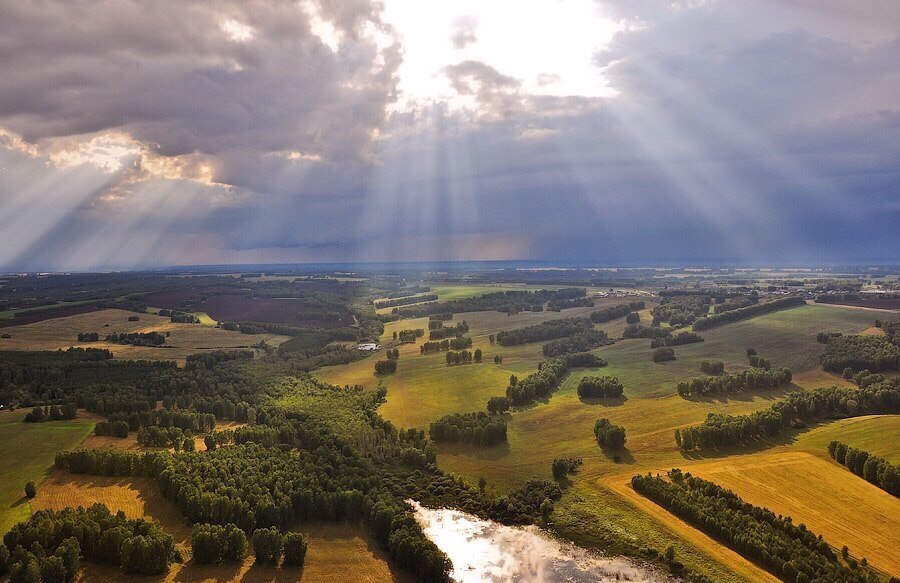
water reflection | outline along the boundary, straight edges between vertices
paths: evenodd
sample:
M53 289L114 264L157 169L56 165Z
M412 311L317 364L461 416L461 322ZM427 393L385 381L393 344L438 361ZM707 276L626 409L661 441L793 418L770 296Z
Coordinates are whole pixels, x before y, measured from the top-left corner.
M549 581L572 582L658 582L671 580L666 575L621 557L602 557L569 543L558 541L536 527L510 527L453 509L428 509L411 500L416 512L416 517L425 532L452 560L454 568L452 577L460 583L492 581L541 582Z

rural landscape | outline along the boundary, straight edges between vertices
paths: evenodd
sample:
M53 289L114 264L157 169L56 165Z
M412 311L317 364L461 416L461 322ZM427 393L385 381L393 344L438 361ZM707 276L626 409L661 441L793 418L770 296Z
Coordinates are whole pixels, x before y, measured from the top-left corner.
M0 583L389 583L900 583L900 0L25 0L0 0Z
M11 581L190 580L430 581L465 580L471 568L482 578L510 578L521 561L552 579L575 567L576 580L717 581L889 581L899 575L900 486L900 277L891 268L818 270L652 269L482 269L458 265L449 270L196 272L12 275L0 277L0 447L4 461L0 482L0 566ZM482 521L477 533L508 529L485 539L497 556L487 565L458 567L472 558L449 537L441 512L460 512L452 524ZM543 559L526 556L530 543L500 546L535 532L547 537ZM566 563L584 552L579 568Z

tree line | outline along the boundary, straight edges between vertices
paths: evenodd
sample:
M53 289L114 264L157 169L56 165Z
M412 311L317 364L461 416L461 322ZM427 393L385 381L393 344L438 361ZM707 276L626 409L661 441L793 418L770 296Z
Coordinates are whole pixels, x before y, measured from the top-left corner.
M476 349L474 352L470 351L451 351L446 353L446 361L448 366L452 365L473 363L471 362L480 363L482 360L482 353L481 349Z
M378 300L373 303L376 309L395 307L403 306L425 302L432 302L438 300L438 295L433 293L419 295L402 297L390 299Z
M685 331L674 335L675 336L668 336L651 340L650 348L667 347L671 347L693 343L697 343L705 341L702 337L694 332Z
M472 346L472 339L469 337L459 337L461 338L446 339L439 341L427 341L420 345L420 354L428 354L434 352L452 350L461 350Z
M829 455L836 461L848 468L851 472L895 496L900 496L900 469L887 460L863 450L851 447L844 443L837 441L831 441L828 446Z
M106 341L113 343L126 344L138 346L159 346L165 343L168 333L163 333L152 331L145 333L141 332L129 333L114 333L106 336Z
M499 332L496 336L496 342L503 346L510 346L571 336L577 333L593 330L592 322L585 318L561 318L522 328Z
M543 305L552 300L563 300L584 297L588 291L584 288L566 288L557 290L513 291L494 292L474 297L419 305L406 308L399 308L399 312L402 316L413 318L428 316L435 314L472 312L481 311L496 311L511 314L523 311L531 311L535 307L543 309Z
M595 323L603 323L626 316L630 313L645 308L645 301L636 301L625 304L621 304L595 311L590 314L590 320Z
M784 309L805 305L805 301L802 297L796 296L790 296L776 299L763 303L759 303L729 311L698 318L693 324L694 331L700 331L715 327L720 325L745 319L773 312Z
M602 330L596 330L591 328L576 332L567 338L561 338L553 340L543 345L542 350L544 356L551 358L566 354L578 352L585 352L608 343L608 337L606 332Z
M99 332L79 332L77 335L78 342L95 342L99 341Z
M690 325L696 320L708 313L712 298L708 295L702 294L700 295L688 295L663 297L661 303L653 308L652 312L654 325L663 322L667 322L674 326Z
M538 371L520 380L513 376L509 385L506 390L506 395L512 404L519 405L525 404L537 399L548 397L558 386L571 367L595 367L606 366L607 362L590 352L569 354L543 361L538 363Z
M852 569L842 565L826 541L801 524L796 525L791 518L778 515L767 509L751 505L732 492L716 484L674 469L668 472L668 481L653 475L637 475L632 478L632 487L639 493L750 559L784 580L799 583L819 582L833 583L878 582L877 576L862 569Z
M505 418L483 412L474 413L459 413L447 415L430 424L429 435L434 442L462 442L487 447L506 441L507 437L507 423Z
M594 307L594 303L590 298L582 297L583 298L563 299L558 299L550 300L547 305L547 311L559 312L565 309L568 309L580 307Z
M664 338L670 336L670 330L666 328L662 328L658 326L652 326L646 327L638 323L634 324L630 324L623 330L623 338L648 338L653 339Z
M679 395L686 398L713 395L725 395L738 394L749 391L774 388L790 384L792 379L792 372L786 368L771 370L759 368L741 371L736 373L723 374L719 376L706 376L696 377L677 383L676 388Z
M900 377L861 387L822 387L809 391L793 391L767 409L744 415L734 416L710 413L703 424L676 430L675 435L676 442L682 450L706 449L716 447L745 444L764 438L770 438L779 434L787 427L800 426L820 420L874 414L893 414L900 411Z
M579 397L586 398L616 398L623 395L624 387L617 377L603 376L605 377L591 376L585 376L579 382L577 388L577 393Z
M429 330L429 340L433 341L436 340L441 340L447 338L460 337L469 331L469 327L466 321L464 320L458 323L454 326L441 327Z
M413 343L419 338L423 337L425 332L424 329L418 328L420 329L410 329L402 330L394 333L394 338L396 341L398 338L401 343Z
M23 421L29 423L75 419L77 414L77 407L75 402L70 401L61 405L37 406L24 417Z

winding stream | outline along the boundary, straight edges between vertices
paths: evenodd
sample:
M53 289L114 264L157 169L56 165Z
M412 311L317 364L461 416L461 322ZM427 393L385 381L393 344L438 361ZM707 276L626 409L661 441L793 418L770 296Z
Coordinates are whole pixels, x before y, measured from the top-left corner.
M416 517L427 536L450 557L454 567L452 578L461 583L471 583L487 581L544 582L550 581L581 582L659 582L672 580L666 575L623 557L606 557L555 539L537 527L511 527L487 520L453 509L430 509L410 500L416 512Z

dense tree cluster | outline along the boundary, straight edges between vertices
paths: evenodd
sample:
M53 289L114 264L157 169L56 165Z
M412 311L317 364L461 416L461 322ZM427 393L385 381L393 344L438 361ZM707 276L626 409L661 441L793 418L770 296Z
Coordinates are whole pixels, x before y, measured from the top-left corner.
M429 319L428 323L428 327L429 331L438 329L443 328L443 321L441 320L435 320Z
M675 440L683 450L703 449L748 443L763 438L778 435L786 427L822 420L871 414L892 414L900 411L900 379L889 379L864 387L824 387L809 391L795 391L788 394L784 399L773 404L770 408L745 415L733 416L710 413L703 424L676 431Z
M676 357L674 348L668 347L659 347L654 350L652 354L652 358L653 362L663 362L667 361L676 360Z
M388 349L385 354L387 359L396 361L399 360L400 355L399 348L392 349Z
M523 328L499 332L496 336L496 341L503 346L510 346L571 336L577 333L594 330L591 321L585 318L559 318Z
M591 321L595 323L604 323L625 316L634 311L640 310L645 308L645 301L636 301L628 304L621 304L595 311L590 314Z
M583 458L557 458L553 460L551 468L554 479L558 481L564 479L567 475L576 473L583 464Z
M714 375L719 375L725 372L725 364L721 361L717 361L703 360L700 365L699 370L707 374Z
M571 367L592 367L605 366L607 363L592 353L574 353L539 362L538 371L520 380L511 379L511 383L506 390L506 395L513 404L520 405L528 403L536 399L548 397L558 386Z
M193 451L194 447L194 440L192 434L176 427L163 428L154 426L143 427L138 430L137 439L139 444L150 447L172 447L177 451L183 449L186 451Z
M526 311L542 311L544 304L553 301L565 300L585 297L587 292L585 288L564 288L559 290L513 291L495 292L475 297L441 302L429 303L406 308L400 308L400 313L404 316L414 318L446 313L459 313L483 311L496 311L511 314Z
M636 324L640 322L640 315L636 312L632 312L626 315L626 323L629 324Z
M590 298L582 297L583 298L563 299L558 299L550 300L547 305L547 311L559 312L566 309L581 307L593 307L594 303Z
M464 320L458 323L454 326L444 326L429 330L429 340L441 340L447 338L460 337L469 331L469 327L466 321Z
M576 333L566 338L559 338L543 345L542 350L544 356L550 358L566 354L577 352L585 352L603 345L608 342L608 337L605 331L592 329L587 329Z
M375 309L404 306L419 303L436 301L439 298L437 294L430 293L420 295L400 297L399 298L379 300L374 302Z
M697 319L709 313L709 307L712 302L712 297L705 294L698 295L685 295L664 297L659 305L653 308L652 312L654 323L667 322L674 326L690 325Z
M114 333L106 336L106 341L111 343L128 344L138 346L159 346L165 343L166 334L153 331L146 333L139 332L131 333Z
M423 337L425 332L424 329L413 329L401 330L396 333L398 338L401 343L413 343L419 338Z
M447 312L443 313L433 314L429 315L429 321L448 321L453 319L453 312Z
M78 342L95 342L99 341L99 332L87 332L83 333L79 332L77 336Z
M505 396L495 396L488 399L487 408L488 412L492 414L499 414L504 413L510 409L511 403L509 398Z
M192 530L191 538L192 552L192 559L196 562L202 564L215 564L225 562L242 562L247 553L248 547L248 540L245 532L233 524L220 525L204 523L195 525Z
M693 343L697 343L705 341L702 337L694 332L685 331L673 335L660 338L656 338L651 341L650 348L667 347L671 347Z
M597 441L601 448L610 449L619 449L623 448L626 442L626 434L624 428L610 422L609 419L603 418L597 420L594 427L594 434Z
M623 334L623 338L648 338L652 339L665 338L671 334L669 329L656 326L645 327L640 324L631 324L625 327Z
M446 353L446 361L448 366L462 364L468 364L473 362L473 353L470 351L451 351ZM479 358L476 362L480 362L480 352L479 354Z
M657 476L633 476L632 485L635 490L711 536L725 543L747 558L762 565L781 579L798 583L820 582L835 583L874 582L879 579L873 574L843 566L826 541L809 530L802 524L796 525L791 518L777 515L767 509L754 506L744 501L733 492L715 484L675 469L668 472L669 481Z
M506 441L507 437L507 423L505 418L481 412L475 413L460 413L447 415L430 424L429 435L436 442L462 442L487 447Z
M389 360L382 360L376 361L374 366L375 374L381 375L395 373L397 369L397 360L387 359Z
M604 377L592 376L585 376L579 382L577 389L577 394L583 398L616 398L623 395L624 387L617 377L603 376Z
M763 389L769 389L791 384L792 374L790 370L786 368L771 370L759 368L717 376L702 376L679 382L676 386L678 394L683 397L698 397L710 395L728 395Z
M130 428L127 421L102 421L95 424L94 430L94 434L98 436L110 436L122 438L128 437Z
M763 303L759 303L718 314L711 315L697 319L693 324L694 330L700 331L724 324L741 320L765 314L784 309L805 305L805 301L802 297L796 296L791 296L773 300Z
M834 332L830 333L826 332L818 332L816 338L818 343L824 344L828 344L831 339L843 336L843 334L839 332Z
M838 441L831 441L828 446L828 450L831 457L857 475L895 496L900 496L900 469L884 458L873 455L866 451L854 448Z
M8 558L11 581L72 581L79 568L81 559L118 566L127 574L159 575L167 572L171 563L181 559L171 536L162 531L156 524L140 519L127 520L123 512L112 514L103 504L96 504L88 508L66 509L61 511L39 510L24 522L16 525L4 535L2 548Z
M36 406L24 417L23 421L31 423L36 422L67 420L75 419L77 412L76 403L70 401L65 403L60 406L55 404L47 406Z
M825 352L821 358L822 365L825 371L840 372L845 368L850 368L856 371L867 369L874 371L895 370L900 368L900 347L886 337L873 335L847 335L839 337L832 337L826 346Z
M740 295L729 298L726 298L722 296L716 296L716 303L713 307L714 314L719 314L725 312L747 307L758 303L758 295L755 291L750 294L748 295Z

